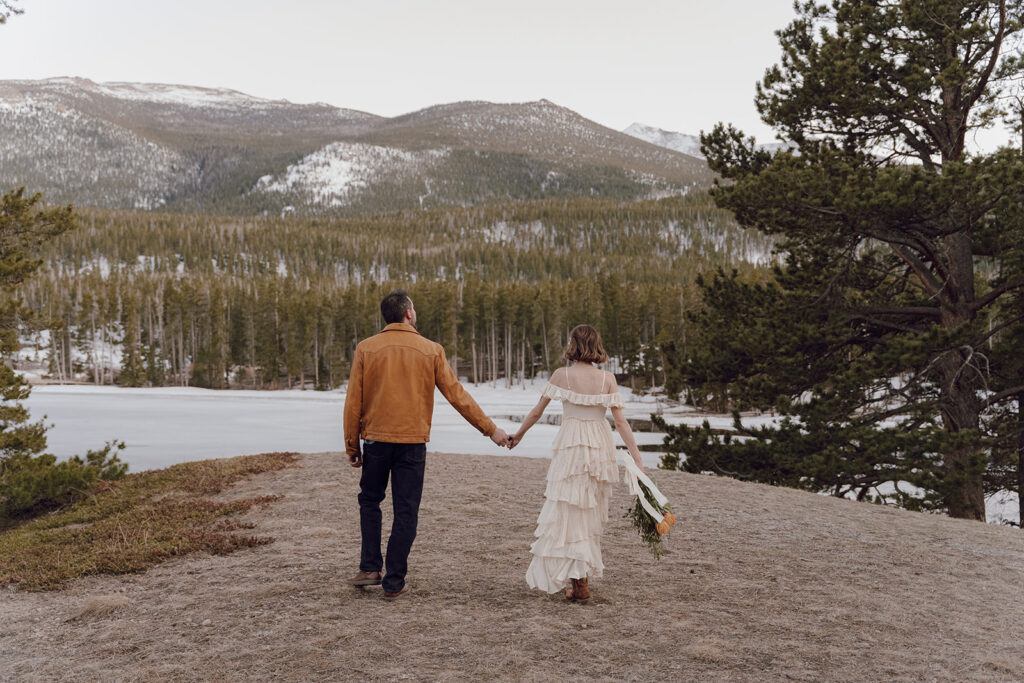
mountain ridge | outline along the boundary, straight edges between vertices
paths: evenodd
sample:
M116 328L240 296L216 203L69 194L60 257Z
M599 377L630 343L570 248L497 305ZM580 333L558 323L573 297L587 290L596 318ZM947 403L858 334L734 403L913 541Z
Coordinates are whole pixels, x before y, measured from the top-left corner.
M622 131L625 134L661 147L674 150L699 159L705 159L701 149L700 136L663 129L637 122L635 122ZM792 143L777 142L756 144L756 148L773 153L783 149L794 147Z
M701 160L642 141L599 124L549 100L515 103L475 101L442 103L389 118L323 103L302 104L256 97L233 89L157 83L97 82L76 76L49 79L0 81L0 186L26 186L43 192L48 200L112 208L140 208L251 214L284 211L313 214L360 213L435 205L460 205L555 196L597 196L618 199L684 194L693 188L710 186L712 175Z

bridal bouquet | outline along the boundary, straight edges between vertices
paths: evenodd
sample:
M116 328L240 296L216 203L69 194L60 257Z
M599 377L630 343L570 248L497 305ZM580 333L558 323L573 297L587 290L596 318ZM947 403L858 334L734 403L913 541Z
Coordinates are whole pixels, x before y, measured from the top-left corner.
M648 546L656 559L660 559L663 551L662 537L669 532L676 519L665 496L659 492L652 480L643 473L630 458L624 458L627 481L631 492L636 495L635 502L625 515L629 519L641 538Z

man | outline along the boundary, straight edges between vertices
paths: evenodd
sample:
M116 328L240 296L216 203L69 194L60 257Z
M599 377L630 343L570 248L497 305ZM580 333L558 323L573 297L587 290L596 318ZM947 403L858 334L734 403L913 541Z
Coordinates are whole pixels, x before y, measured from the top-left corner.
M416 311L405 291L397 290L388 294L381 303L381 313L387 325L382 332L358 343L353 360L344 411L344 432L348 457L352 467L362 467L359 497L362 544L359 572L347 582L356 586L382 584L385 599L394 599L408 592L405 582L408 555L415 537L425 469L426 443L429 439L435 385L462 416L497 445L508 446L508 435L490 420L461 385L447 362L442 346L424 338L416 330ZM391 480L394 519L386 553L386 573L381 579L381 502L384 498L389 476ZM364 441L360 451L360 436Z

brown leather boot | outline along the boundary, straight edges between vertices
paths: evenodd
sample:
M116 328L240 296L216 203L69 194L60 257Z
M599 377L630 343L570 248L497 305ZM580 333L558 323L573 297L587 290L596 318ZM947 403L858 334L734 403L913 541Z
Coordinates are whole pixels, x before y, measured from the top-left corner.
M361 587L371 585L377 585L381 584L382 578L380 572L367 572L360 570L356 575L348 579L347 582L351 585Z
M588 585L588 578L583 578L581 579L572 579L573 589L573 599L579 602L586 602L590 600L591 596Z

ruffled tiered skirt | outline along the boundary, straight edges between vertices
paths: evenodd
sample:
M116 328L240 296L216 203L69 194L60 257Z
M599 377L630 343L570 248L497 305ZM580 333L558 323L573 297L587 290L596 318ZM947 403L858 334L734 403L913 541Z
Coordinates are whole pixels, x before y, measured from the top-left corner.
M566 417L554 441L552 460L548 470L544 504L540 513L531 552L533 557L526 574L527 583L532 587L553 593L563 590L572 578L598 577L602 576L601 537L608 516L609 498L618 474L611 428L605 420L588 420Z

